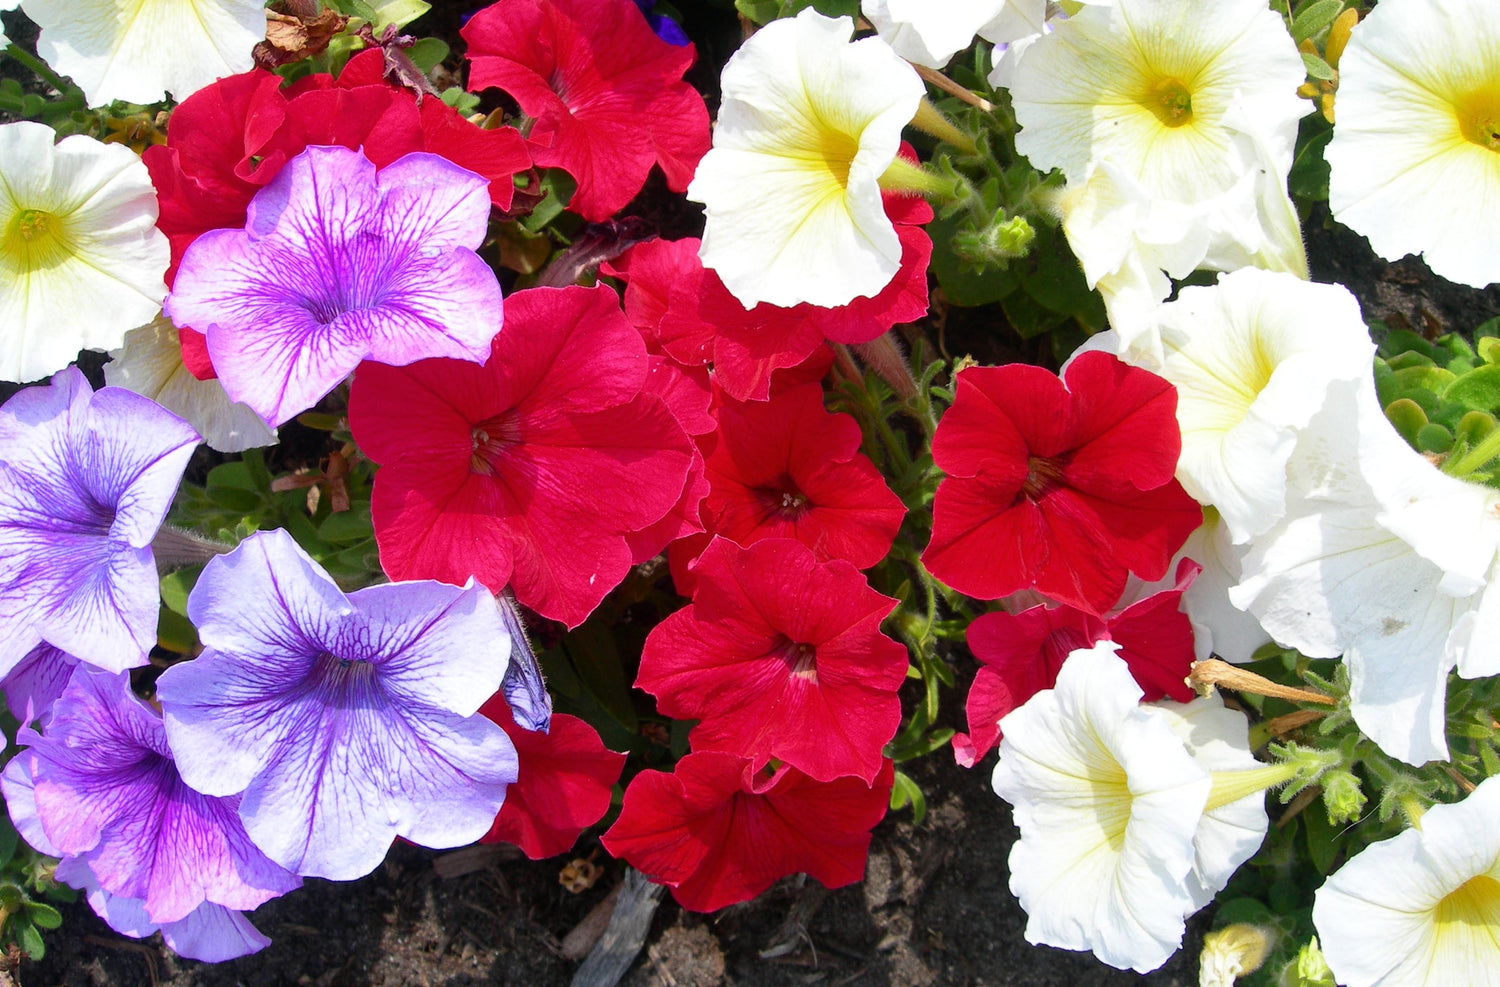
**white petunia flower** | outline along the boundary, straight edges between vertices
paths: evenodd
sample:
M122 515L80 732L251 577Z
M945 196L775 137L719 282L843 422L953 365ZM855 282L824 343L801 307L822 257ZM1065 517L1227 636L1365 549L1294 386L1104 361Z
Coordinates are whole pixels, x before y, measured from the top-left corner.
M774 21L751 37L728 62L722 76L723 99L712 148L699 164L687 196L706 205L706 225L699 256L747 308L763 301L786 307L805 302L831 307L880 292L900 268L901 248L894 226L886 216L878 182L896 158L903 126L914 118L924 87L914 70L876 37L850 43L852 20L827 18L809 8L795 18Z
M127 148L75 134L54 145L55 131L35 122L0 124L0 380L36 380L69 364L80 350L119 347L125 332L156 317L166 292L163 278L169 259L168 241L154 226L158 215L155 189L140 158Z
M1329 200L1334 217L1367 237L1376 253L1389 260L1420 251L1434 272L1457 282L1482 287L1500 279L1500 123L1500 19L1491 0L1383 0L1354 30L1340 61L1334 137L1324 153L1331 170Z
M1258 765L1249 754L1244 719L1209 699L1165 709L1138 705L1142 693L1110 642L1075 652L1065 660L1054 689L1044 690L1002 720L1003 738L993 780L995 792L1012 804L1021 836L1010 854L1011 887L1028 913L1027 940L1070 949L1089 949L1109 965L1146 972L1161 965L1180 945L1187 916L1202 907L1256 848L1265 830L1264 807L1255 808L1255 792L1289 777L1281 767Z
M1444 699L1448 674L1456 666L1466 678L1500 672L1500 635L1476 633L1500 605L1495 553L1500 543L1500 492L1447 476L1405 444L1382 414L1371 379L1335 383L1323 408L1302 432L1288 464L1288 511L1272 528L1254 540L1242 563L1243 581L1229 592L1234 604L1252 612L1277 641L1313 657L1343 657L1350 669L1352 713L1360 728L1389 754L1413 765L1446 758Z
M912 62L932 68L942 68L959 51L969 47L977 34L992 42L1007 42L1040 33L1046 21L1046 0L862 0L861 11L885 41L902 57Z
M1177 416L1183 435L1177 476L1191 496L1217 509L1236 544L1266 531L1284 513L1287 493L1286 467L1300 432L1322 406L1333 382L1368 379L1375 350L1354 297L1340 286L1309 283L1291 275L1248 268L1222 276L1217 286L1184 288L1176 301L1163 305L1156 315L1164 359L1134 361L1174 384L1178 395Z
M254 46L265 38L266 20L263 0L22 0L26 14L41 27L37 52L56 71L71 78L84 91L91 107L119 100L138 103L157 103L167 91L179 101L218 78L250 70Z
M209 446L221 452L239 452L249 448L271 445L277 441L277 432L244 403L232 403L218 379L200 380L185 367L182 360L178 329L164 316L127 333L122 348L111 351L111 362L104 367L106 384L120 386L150 398L191 424Z
M1316 892L1313 915L1325 959L1340 983L1354 987L1424 985L1431 987L1500 985L1500 777L1485 780L1461 802L1433 806L1422 815L1418 827L1367 847L1344 865Z

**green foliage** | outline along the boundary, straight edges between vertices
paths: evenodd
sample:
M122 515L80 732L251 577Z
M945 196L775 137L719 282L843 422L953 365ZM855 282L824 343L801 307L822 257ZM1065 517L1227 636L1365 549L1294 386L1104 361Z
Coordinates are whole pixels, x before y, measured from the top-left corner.
M1389 331L1379 348L1375 371L1377 394L1390 422L1411 446L1437 460L1446 472L1477 482L1500 486L1495 460L1500 453L1500 432L1494 427L1500 410L1500 340L1493 335L1500 323L1494 320L1475 329L1476 346L1459 334L1451 333L1429 340L1407 329Z
M734 6L742 14L757 24L763 25L776 19L794 16L802 10L810 7L829 17L847 16L852 18L860 16L860 0L735 0Z

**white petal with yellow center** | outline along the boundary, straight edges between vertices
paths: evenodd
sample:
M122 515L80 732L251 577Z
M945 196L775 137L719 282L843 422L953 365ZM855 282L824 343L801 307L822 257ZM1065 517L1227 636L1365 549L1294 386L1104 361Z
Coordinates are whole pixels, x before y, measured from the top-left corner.
M107 384L126 388L149 398L190 423L209 446L221 452L238 452L251 448L272 445L277 441L277 432L246 405L232 402L217 379L199 380L183 365L178 329L164 316L125 335L123 348L111 352L112 361L103 368Z
M1269 529L1286 510L1286 467L1300 432L1323 405L1332 381L1369 378L1374 350L1354 297L1340 286L1308 283L1294 276L1248 268L1222 276L1217 286L1184 288L1176 301L1162 306L1157 315L1164 356L1159 366L1144 365L1176 386L1183 446L1177 476L1191 496L1216 508L1237 544Z
M1074 652L1065 661L1054 689L1044 690L1002 720L1003 738L993 780L996 793L1012 804L1021 836L1010 854L1011 889L1028 913L1027 940L1068 949L1089 950L1111 966L1147 972L1159 966L1180 946L1185 916L1196 908L1186 883L1196 859L1193 841L1210 792L1210 774L1196 763L1165 719L1138 704L1142 694L1110 642Z
M1241 130L1228 111L1238 102L1238 113L1255 122L1256 135L1269 141L1281 175L1288 169L1298 122L1306 107L1294 93L1306 72L1280 18L1260 0L1223 0L1208 6L1196 0L1121 0L1112 7L1089 7L1030 45L1016 67L1011 92L1020 129L1016 147L1041 169L1060 168L1070 181L1083 181L1097 162L1108 160L1134 176L1149 194L1185 203L1209 199L1233 188L1255 164L1238 151L1232 137Z
M1365 848L1328 879L1316 894L1313 913L1324 957L1341 984L1362 987L1379 984L1394 987L1491 987L1500 983L1500 778L1489 778L1459 803L1433 806L1422 815L1419 826Z
M91 107L119 100L140 103L158 102L166 92L180 100L219 78L251 69L253 47L265 38L266 22L263 0L24 0L25 13L41 27L37 52L57 72L71 77L84 91Z
M794 19L776 20L751 37L728 62L722 77L723 101L711 151L701 160L687 195L707 208L700 257L747 308L764 301L785 307L805 302L831 307L880 292L900 268L901 246L893 225L884 212L878 180L896 157L902 127L912 119L924 90L916 72L876 37L849 43L853 22L848 18L829 19L808 8Z
M71 136L54 145L55 132L39 123L21 122L0 126L0 380L36 380L69 364L81 349L107 349L119 346L126 332L158 315L166 290L163 280L170 251L165 236L156 229L157 199L147 171L137 154L120 145L108 145L82 135Z
M1491 0L1385 0L1355 29L1341 60L1334 135L1324 154L1331 170L1329 201L1335 218L1367 237L1376 253L1390 260L1419 251L1436 274L1478 288L1500 280L1500 62L1500 19Z

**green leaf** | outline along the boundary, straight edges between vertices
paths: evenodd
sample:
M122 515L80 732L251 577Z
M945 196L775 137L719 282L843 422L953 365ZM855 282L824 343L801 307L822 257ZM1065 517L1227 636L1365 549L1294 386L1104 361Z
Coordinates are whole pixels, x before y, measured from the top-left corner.
M910 804L913 809L913 825L920 825L925 816L926 802L924 794L914 781L902 771L894 772L894 782L889 805L891 810L898 810Z
M1330 66L1319 56L1303 52L1301 56L1308 76L1318 80L1332 80L1335 76L1335 70Z
M45 945L40 933L34 924L27 922L23 924L19 922L15 934L15 940L18 947L33 961L39 961L45 954Z
M246 462L242 461L235 461L221 464L211 469L206 479L206 488L210 490L219 489L234 489L254 492L258 489Z
M1317 808L1311 807L1300 815L1304 823L1304 831L1309 858L1319 873L1325 875L1330 872L1339 854L1337 834L1328 821L1326 813Z
M1320 113L1313 113L1303 118L1299 126L1299 136L1292 166L1288 176L1288 189L1290 194L1298 198L1315 201L1327 200L1330 170L1323 154L1333 135L1333 128Z
M440 92L440 100L463 116L467 117L479 111L482 98L476 94L468 92L458 85Z
M164 605L159 608L157 634L157 641L160 646L178 654L191 655L198 640L196 629L186 616L175 612Z
M1443 393L1444 399L1462 404L1473 410L1488 411L1500 411L1500 366L1487 363L1460 376L1446 387Z
M1018 291L1002 300L1001 307L1011 325L1023 339L1029 339L1046 332L1067 320L1067 316L1044 306L1025 291Z
M929 224L927 228L933 243L933 252L930 267L949 301L955 305L963 307L977 307L999 301L1016 290L1020 280L1014 265L1003 269L989 269L981 271L955 253L953 247L957 234L970 226L967 214L960 213L945 219L940 218Z
M403 26L428 12L432 5L424 0L373 0L370 5L376 15L374 21L376 28L382 28L388 24Z
M1312 38L1331 24L1343 10L1343 0L1318 0L1299 12L1290 27L1293 42L1300 45L1302 41Z
M370 511L370 501L352 501L349 510L330 513L327 519L318 526L318 537L322 540L339 545L347 545L373 538L373 529Z
M6 814L0 820L0 867L12 860L19 843L19 834Z
M564 639L563 645L584 687L608 714L623 726L634 732L638 726L638 719L624 674L621 658L614 637L609 628L599 621L587 621Z
M1453 437L1447 428L1440 424L1430 423L1420 428L1417 434L1415 446L1417 450L1424 453L1441 454L1446 453L1451 447L1453 443Z
M45 903L32 901L26 905L27 916L33 924L42 929L58 929L62 923L61 913L55 908Z
M408 57L424 73L429 72L450 55L450 47L439 38L427 37L418 40L404 51Z
M538 232L554 219L561 215L576 189L576 181L565 172L559 169L547 169L542 172L541 188L549 193L537 205L534 210L520 221L529 231Z
M161 577L160 582L161 601L170 611L186 616L187 599L202 571L202 565L196 565L173 571Z

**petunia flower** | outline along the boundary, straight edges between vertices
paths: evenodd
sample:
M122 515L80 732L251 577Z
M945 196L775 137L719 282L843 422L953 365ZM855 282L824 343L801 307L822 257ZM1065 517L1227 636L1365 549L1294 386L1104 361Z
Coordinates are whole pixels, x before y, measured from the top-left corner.
M164 923L151 921L141 900L113 895L102 887L86 861L79 857L68 857L57 864L54 877L59 882L84 891L91 908L117 933L139 939L160 931L167 946L185 958L217 963L255 953L269 944L270 940L256 930L241 912L206 900L180 920ZM32 776L35 754L25 749L12 758L0 776L0 787L10 818L20 835L38 852L55 858L65 854L50 842L38 814Z
M1001 741L1000 720L1041 690L1055 687L1058 672L1070 653L1112 640L1148 702L1168 697L1183 703L1193 698L1185 681L1195 657L1194 631L1183 609L1183 597L1200 569L1186 559L1179 566L1174 586L1146 597L1101 618L1065 605L1032 607L1020 613L992 612L975 617L966 631L966 642L980 666L966 698L966 715L970 734L956 733L951 740L958 765L970 768Z
M379 170L361 153L340 147L310 147L291 162L250 202L245 230L215 230L196 239L185 254L165 308L175 323L203 329L214 365L230 398L247 404L272 425L279 425L315 403L365 358L400 365L439 356L483 362L501 322L501 292L493 270L474 252L486 235L490 205L484 179L430 153L413 153Z
M1313 657L1342 657L1350 669L1350 707L1357 725L1387 753L1413 765L1447 757L1444 695L1450 670L1470 678L1500 674L1500 643L1494 632L1500 593L1495 591L1500 534L1499 493L1443 474L1401 439L1382 412L1371 378L1334 384L1322 410L1312 417L1287 465L1289 498L1285 516L1251 544L1241 563L1242 580L1228 592L1234 604L1252 613L1277 642Z
M84 91L91 107L118 101L147 104L161 101L165 92L180 100L221 77L248 70L253 65L253 48L266 37L266 15L261 0L176 0L170 3L121 3L116 0L23 0L25 13L41 27L37 53L61 75L69 76Z
M1018 364L964 369L957 377L957 398L940 422L933 444L934 461L946 474L934 501L934 529L922 560L937 578L964 594L992 600L1026 588L1099 615L1118 601L1129 571L1149 580L1164 575L1171 556L1201 521L1201 511L1174 478L1180 443L1175 415L1176 396L1168 382L1104 353L1088 352L1071 362L1062 380L1040 368Z
M853 883L863 878L872 828L886 813L894 776L891 762L886 760L873 785L848 777L820 784L787 765L773 772L752 772L748 761L731 753L694 752L678 761L672 773L649 770L635 776L625 794L620 816L602 839L606 850L670 889L678 903L692 911L707 912L753 898L781 878L802 871L831 889Z
M725 399L717 410L718 427L709 442L705 471L711 488L701 507L707 531L745 546L769 538L789 538L807 545L821 562L840 557L862 570L874 565L887 555L906 511L867 457L859 452L862 436L857 423L851 416L830 414L824 409L822 389L815 385L800 385L763 402L743 403Z
M1298 122L1306 107L1295 92L1306 71L1279 15L1257 0L1225 0L1208 14L1191 0L1118 0L1112 6L1085 7L1027 48L1018 65L1011 92L1018 123L1017 146L1039 169L1061 169L1069 182L1084 182L1094 164L1107 160L1137 179L1150 196L1189 203L1216 197L1237 185L1254 163L1230 152L1244 121L1250 121L1288 168Z
M116 387L93 392L81 371L71 367L58 373L48 386L24 389L0 407L0 628L0 674L7 673L43 641L82 661L116 672L146 663L148 650L155 645L158 610L157 571L151 545L199 438L187 424L144 397Z
M56 132L41 124L24 121L0 125L0 379L22 381L37 379L65 367L81 349L106 349L118 346L125 332L156 316L166 291L162 280L167 258L167 241L156 228L157 198L146 170L129 148L104 144L84 135L72 135L55 144Z
M1420 251L1435 274L1480 288L1500 279L1500 235L1491 219L1500 209L1500 45L1500 26L1486 0L1461 0L1441 4L1419 0L1384 2L1356 26L1340 59L1336 129L1324 155L1330 168L1329 202L1335 218L1367 237L1376 254L1391 260Z
M281 77L260 69L220 80L189 98L174 110L167 129L167 145L148 148L142 155L161 198L159 226L172 244L169 283L189 243L209 230L244 226L250 199L277 176L284 165L310 145L335 145L361 151L379 168L417 150L433 153L488 180L491 203L499 209L511 208L515 187L512 176L531 166L524 141L514 128L481 129L439 100L426 98L419 106L413 93L382 78L382 53L377 49L356 54L337 78L314 73L283 90Z
M1267 531L1285 511L1287 495L1286 467L1300 433L1326 400L1333 380L1354 381L1369 377L1374 348L1354 297L1340 286L1309 283L1293 276L1248 268L1222 276L1215 287L1185 287L1176 300L1161 307L1155 318L1164 352L1161 361L1129 356L1125 358L1162 376L1178 390L1177 416L1182 432L1182 452L1176 474L1186 490L1204 504L1214 505L1236 544Z
M499 696L488 699L479 712L503 728L516 748L519 778L507 788L505 801L489 831L478 841L483 843L506 842L518 846L530 859L541 859L569 851L583 831L598 822L610 808L613 786L619 779L626 755L606 749L593 727L579 717L555 713L545 733L518 726L509 704Z
M642 189L654 163L660 166L672 191L683 191L709 144L708 114L702 98L682 77L695 60L695 48L659 39L632 0L499 0L475 14L462 30L471 67L469 87L476 91L493 86L507 91L533 121L527 136L537 165L561 168L575 178L578 186L567 207L593 222L617 213Z
M1138 704L1142 693L1109 642L1070 654L1059 673L1055 689L1042 691L1002 721L1003 738L993 781L996 792L1011 804L1021 836L1009 856L1011 888L1028 914L1026 940L1076 950L1089 949L1107 965L1147 972L1161 965L1180 945L1186 917L1201 908L1258 846L1267 826L1261 789L1289 777L1279 766L1258 766L1249 752L1245 717L1203 700L1169 712Z
M56 701L70 680L78 661L70 655L48 644L42 643L33 648L0 680L0 685L11 713L23 728L35 723L44 729L51 718Z
M727 63L721 79L723 96L712 150L701 161L687 196L705 205L707 216L700 256L745 307L764 302L787 307L806 302L829 307L881 292L900 269L902 244L882 205L879 181L896 160L901 130L915 116L924 88L915 71L878 38L850 42L852 19L830 19L808 8L794 18L773 21L746 41Z
M188 612L206 649L197 659L170 667L156 683L169 743L185 783L216 797L242 794L239 814L251 839L268 857L295 873L339 879L359 878L379 864L396 836L441 849L473 842L488 830L516 773L515 751L502 729L476 711L500 687L511 645L494 599L477 584L461 588L430 582L382 584L346 595L281 529L257 533L206 566L188 600Z
M928 312L929 300L926 272L933 247L921 224L931 221L933 212L924 200L887 193L883 202L901 245L901 267L893 279L873 297L857 297L833 309L804 303L786 309L765 302L747 309L699 259L699 240L651 241L636 246L603 268L626 281L624 310L652 346L686 367L712 363L715 383L736 400L763 401L770 394L772 374L801 364L828 340L839 343L869 343L894 325L915 321Z
M111 351L111 361L104 366L105 382L143 395L183 418L196 429L210 447L222 452L234 452L275 444L278 433L247 405L231 401L218 380L201 380L188 370L183 361L178 329L165 316L126 333L122 348Z
M700 720L690 736L695 750L727 750L748 757L756 770L775 758L822 782L851 774L869 784L881 769L883 747L894 735L901 719L898 691L908 667L907 649L878 630L897 602L871 589L863 576L843 559L819 562L807 547L786 539L769 539L743 548L716 538L696 562L693 602L654 627L643 648L637 686L657 696L660 711L675 718Z
M238 815L239 797L217 798L200 794L184 784L175 765L161 718L131 693L126 673L106 673L81 665L68 683L45 736L30 739L31 773L38 816L51 844L62 854L83 859L103 889L118 897L139 899L150 920L159 924L181 921L206 901L237 910L248 910L301 885L301 880L267 858L250 840Z
M1500 910L1500 780L1490 777L1458 803L1435 805L1423 812L1417 825L1390 839L1371 844L1346 862L1316 893L1312 915L1326 961L1341 984L1362 987L1378 984L1427 985L1492 982L1500 957L1495 922Z
M508 586L521 604L576 627L624 577L637 555L629 537L666 517L682 496L693 459L692 443L663 402L645 391L649 361L640 334L625 321L614 291L603 286L521 290L508 298L506 328L496 336L485 366L439 359L399 368L370 363L360 367L351 390L350 419L356 442L380 466L371 507L382 566L391 578L434 578L457 584L473 576L496 592Z
M885 41L902 57L916 64L939 69L944 67L954 54L970 46L977 34L990 42L1001 43L1040 33L1046 20L1046 0L862 0L861 11Z

